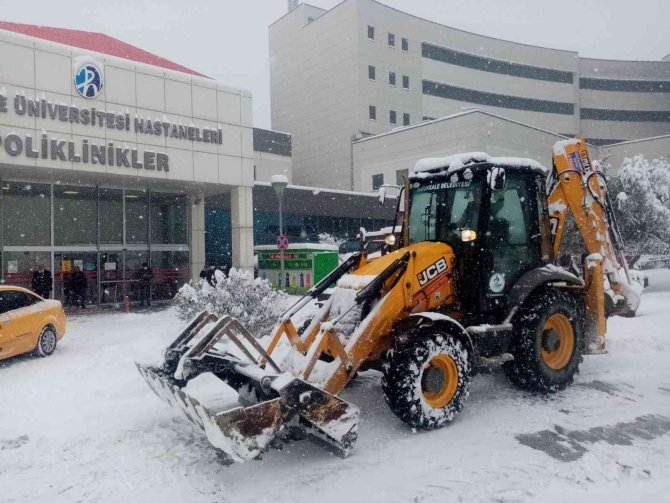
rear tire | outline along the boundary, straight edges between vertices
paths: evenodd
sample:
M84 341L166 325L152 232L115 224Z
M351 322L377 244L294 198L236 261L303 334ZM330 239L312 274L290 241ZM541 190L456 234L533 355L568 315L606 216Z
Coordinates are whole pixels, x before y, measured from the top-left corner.
M35 351L36 354L41 357L46 357L51 355L55 351L57 344L57 335L55 329L50 326L46 326L42 331L38 339L37 345Z
M461 411L468 396L472 375L469 353L463 344L448 333L430 328L413 330L405 337L399 338L392 349L387 352L382 363L383 376L382 384L385 400L394 414L410 426L428 430L443 427L454 419L455 415Z
M509 379L516 385L522 389L547 393L563 389L572 382L583 358L584 339L582 317L582 311L576 298L563 291L548 288L532 296L521 308L513 321L514 337L511 350L515 360L505 363L504 368Z

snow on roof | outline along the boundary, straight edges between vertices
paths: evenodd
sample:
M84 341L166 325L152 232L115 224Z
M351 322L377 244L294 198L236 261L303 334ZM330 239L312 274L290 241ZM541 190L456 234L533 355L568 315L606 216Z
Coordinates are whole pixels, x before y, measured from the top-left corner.
M402 229L400 225L394 227L392 226L384 227L376 231L370 231L366 232L365 237L377 237L386 236L393 233L401 232Z
M293 243L288 246L287 250L303 250L326 251L338 251L339 247L335 245L315 243ZM259 245L254 247L254 251L271 251L273 250L279 252L276 245Z
M529 169L533 171L538 172L545 176L549 173L549 169L545 167L537 161L527 158L507 157L492 157L484 152L468 152L440 158L427 158L419 160L416 164L410 176L412 178L424 178L438 174L430 172L444 168L444 170L439 172L440 175L447 175L469 166L473 166L479 163L488 163L496 165L520 167Z
M207 76L154 54L101 33L51 27L0 21L0 30L4 30L57 43L137 62L206 78Z

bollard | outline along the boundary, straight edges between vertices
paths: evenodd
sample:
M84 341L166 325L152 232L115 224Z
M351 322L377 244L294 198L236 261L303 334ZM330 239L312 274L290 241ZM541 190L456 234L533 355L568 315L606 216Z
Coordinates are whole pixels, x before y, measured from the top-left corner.
M124 296L124 304L125 312L128 313L130 312L130 304L128 295Z

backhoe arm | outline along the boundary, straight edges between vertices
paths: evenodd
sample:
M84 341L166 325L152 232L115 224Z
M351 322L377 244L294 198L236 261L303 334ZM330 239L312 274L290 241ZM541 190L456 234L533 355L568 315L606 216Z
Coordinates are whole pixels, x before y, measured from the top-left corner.
M607 191L604 173L593 166L584 139L558 141L553 148L553 170L547 185L549 215L553 238L553 250L555 258L559 256L567 215L571 212L589 255L584 263L585 277L587 284L587 328L592 341L597 338L599 347L604 349L604 338L606 331L606 301L608 314L628 314L635 311L639 303L639 292L631 285Z

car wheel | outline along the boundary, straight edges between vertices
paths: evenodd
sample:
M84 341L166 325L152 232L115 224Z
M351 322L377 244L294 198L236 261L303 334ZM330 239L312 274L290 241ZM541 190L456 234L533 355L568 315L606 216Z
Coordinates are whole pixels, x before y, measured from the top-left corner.
M55 351L57 343L57 335L55 329L50 326L46 326L42 331L39 337L35 352L38 356L45 357L51 355Z

